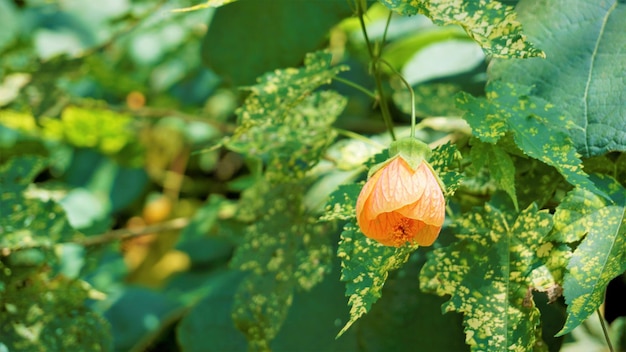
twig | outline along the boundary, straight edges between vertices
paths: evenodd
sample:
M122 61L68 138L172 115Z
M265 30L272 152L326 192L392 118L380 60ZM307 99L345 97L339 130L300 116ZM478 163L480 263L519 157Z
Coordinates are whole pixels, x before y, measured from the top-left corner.
M599 308L598 310L597 308L596 312L599 318L601 326L603 331L604 337L607 343L610 352L615 352L615 350L611 342L607 326L606 325L604 318L601 313Z
M138 228L127 228L114 230L100 235L91 236L77 242L79 244L87 247L99 245L115 241L120 241L142 236L149 234L169 231L182 229L190 223L190 218L177 218L171 220L156 224Z

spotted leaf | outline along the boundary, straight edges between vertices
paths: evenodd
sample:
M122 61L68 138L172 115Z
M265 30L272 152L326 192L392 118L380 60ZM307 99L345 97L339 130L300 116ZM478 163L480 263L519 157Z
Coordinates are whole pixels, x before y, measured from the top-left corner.
M338 337L347 331L360 317L368 312L373 304L381 297L382 289L390 271L397 269L403 265L408 259L410 254L415 248L410 246L398 247L392 247L384 246L362 234L354 223L349 223L344 228L338 250L338 256L341 260L342 273L341 280L346 282L346 294L349 298L348 302L351 307L349 320L339 333Z
M293 294L296 289L310 289L321 281L330 269L332 251L327 234L329 225L316 223L315 219L306 215L302 203L303 185L299 183L271 183L263 180L255 187L259 190L255 195L263 200L263 211L258 219L246 228L241 244L237 247L230 263L231 267L248 272L237 290L233 308L233 318L237 327L246 337L252 350L265 350L281 328L291 305ZM244 201L243 207L249 205ZM259 206L253 203L252 207Z
M550 213L538 210L534 204L517 215L497 209L488 203L482 211L471 212L457 222L457 242L447 247L437 249L432 252L420 275L420 285L423 290L442 296L449 295L451 299L442 306L443 312L457 311L464 314L466 341L474 351L499 351L504 350L527 351L541 345L539 322L540 314L529 294L532 290L546 291L556 284L549 269L545 264L551 248L540 257L537 252L545 242L545 238L552 225Z
M362 187L362 184L349 184L341 186L331 194L327 203L324 214L321 218L322 221L345 220L350 220L355 218L356 212L355 207L358 196Z
M583 157L600 156L613 151L626 151L626 135L623 127L626 123L626 101L624 95L626 84L624 77L626 70L626 56L624 52L626 45L626 2L619 0L591 1L582 0L523 0L518 3L516 10L529 38L546 52L546 60L493 60L490 65L489 79L515 82L533 87L532 94L540 96L556 105L556 110L565 115L572 126L566 130L577 150ZM571 42L572 38L576 38L576 45L564 45Z
M589 190L597 194L604 195L589 179L582 169L582 164L571 139L567 135L564 130L571 127L571 123L549 103L538 97L529 95L531 88L502 82L493 82L487 87L487 98L476 98L464 92L458 96L457 103L467 111L464 117L473 129L473 134L483 142L494 144L507 133L511 133L517 146L527 155L557 169L570 184Z
M555 238L564 242L572 242L582 240L569 261L563 287L567 305L568 316L565 325L559 334L566 334L579 325L599 308L603 301L606 288L610 280L626 271L626 190L615 180L607 176L594 176L596 182L603 191L610 195L610 200L576 189L570 192L555 213Z
M330 127L345 106L347 99L333 91L314 91L319 87L329 83L336 74L346 69L345 65L330 67L330 54L322 52L307 55L304 68L289 68L268 73L259 78L258 84L247 88L250 92L242 107L237 110L238 126L234 134L226 143L226 147L250 157L257 158L265 161L273 175L279 178L284 175L291 177L303 177L305 172L318 162L323 152L336 135Z
M486 143L479 141L472 142L471 156L473 165L479 170L486 166L491 175L492 179L496 181L500 188L506 192L514 203L516 209L519 209L515 187L515 167L510 155L497 145Z
M456 191L462 180L463 176L458 171L457 163L460 158L460 154L457 149L456 146L450 143L446 143L434 149L430 161L432 167L437 174L439 178L443 183L444 196L447 198L451 197Z
M531 43L527 41L526 37L522 32L522 26L517 20L513 7L504 5L498 1L486 0L451 0L443 1L421 0L379 0L389 8L404 15L414 15L418 13L425 15L440 25L454 24L462 26L471 38L478 42L486 53L494 57L512 58L545 57L545 54Z

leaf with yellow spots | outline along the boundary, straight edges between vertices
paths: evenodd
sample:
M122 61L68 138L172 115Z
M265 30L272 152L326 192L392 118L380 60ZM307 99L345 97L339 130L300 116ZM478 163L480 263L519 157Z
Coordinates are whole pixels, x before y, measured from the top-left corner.
M268 170L279 178L282 173L293 177L303 177L305 172L318 162L323 152L336 136L330 127L345 107L346 99L334 91L315 91L321 86L329 83L335 75L347 68L343 66L330 66L331 55L323 51L307 55L304 68L289 68L268 73L259 78L258 84L248 88L251 92L242 106L237 110L238 126L234 134L225 144L228 148L250 157L264 160L268 165Z
M4 310L0 317L1 346L7 351L99 351L111 349L111 337L107 322L89 310L84 303L93 291L87 283L78 279L69 279L58 271L62 251L55 253L59 243L75 240L81 235L72 228L62 207L53 201L36 198L31 194L34 179L48 164L48 160L41 157L25 156L11 159L0 167L0 249L0 300L3 304Z
M45 137L53 139L58 139L62 138L71 144L77 147L81 147L96 148L105 154L114 154L119 152L128 144L137 138L134 131L128 127L133 122L131 115L118 113L108 110L92 109L88 109L72 106L68 106L62 111L60 120L47 118L42 120L43 129L43 133Z
M342 185L335 191L331 194L325 207L325 211L321 218L322 221L351 220L355 220L356 210L355 208L357 199L363 185L354 183L352 184Z
M471 156L472 162L475 168L479 170L487 166L492 179L496 181L500 188L504 190L510 197L516 209L519 209L515 187L515 167L510 155L497 145L474 140L472 143Z
M492 60L489 69L489 79L513 82L533 87L532 92L555 104L557 110L568 118L572 126L567 131L579 153L586 158L616 151L626 152L626 139L624 133L626 122L626 105L624 95L626 84L624 77L626 70L626 56L623 51L626 46L626 2L619 0L591 1L585 0L527 0L517 2L516 11L528 37L546 53L546 60ZM565 45L575 39L576 45Z
M309 290L320 282L330 269L332 251L328 236L328 224L318 224L314 218L306 215L302 203L304 188L303 183L270 183L264 180L256 186L262 191L256 195L264 200L264 210L262 215L246 228L245 234L231 259L230 266L249 273L243 280L236 293L233 309L233 318L237 327L246 337L252 350L266 350L280 329L288 313L295 289ZM243 207L249 205L244 201Z
M476 98L466 93L459 94L457 98L457 104L466 111L464 117L473 129L473 134L483 142L494 144L507 133L511 133L517 146L527 155L557 169L570 184L586 189L596 194L604 195L589 179L582 168L582 163L571 140L563 130L571 127L563 115L557 112L552 104L538 97L530 95L530 88L497 81L489 84L487 88L486 98Z
M550 213L540 210L533 204L518 214L510 213L487 204L482 211L471 212L457 221L456 242L447 247L437 249L431 253L419 276L421 289L441 296L450 295L450 300L441 307L443 312L457 311L464 314L466 342L475 351L528 351L543 344L540 337L540 314L533 301L526 298L529 290L545 291L556 285L550 270L545 264L553 247L545 247L545 238L552 225Z
M349 296L350 314L350 319L338 334L337 338L347 331L360 317L368 312L372 306L381 296L383 286L388 276L388 272L400 268L408 259L410 254L416 247L407 246L399 247L390 247L382 245L375 241L365 237L354 223L349 223L344 228L338 250L338 256L341 260L342 273L341 280L346 282L346 296Z
M579 325L600 307L609 281L626 271L626 190L615 179L602 175L592 177L600 189L610 196L610 201L593 194L577 189L571 191L557 209L555 215L555 230L552 237L564 242L575 242L584 236L568 263L563 286L568 315L565 325L558 335L566 334Z
M460 158L460 154L455 145L448 142L448 143L441 145L434 149L430 161L431 165L444 185L444 195L447 199L455 193L462 180L463 176L458 171L458 162Z
M527 40L522 31L522 26L517 20L513 7L504 5L500 2L492 0L453 0L443 1L421 0L379 0L389 8L404 15L414 15L420 13L430 18L437 24L444 25L453 24L462 26L470 37L480 44L485 53L494 57L509 58L545 57L544 53Z
M38 252L32 247L42 247L49 251L55 243L76 239L80 234L72 228L62 207L52 200L41 200L36 198L28 197L24 194L28 186L43 169L49 164L45 158L31 156L13 158L0 167L0 215L0 248L6 249L9 253L16 250L33 248L30 253L37 253L41 254L41 260L44 260L44 252Z

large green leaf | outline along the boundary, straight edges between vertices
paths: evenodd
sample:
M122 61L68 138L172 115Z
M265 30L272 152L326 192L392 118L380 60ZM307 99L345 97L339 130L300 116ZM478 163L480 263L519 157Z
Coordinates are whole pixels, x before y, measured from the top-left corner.
M430 161L431 165L439 178L443 182L444 188L444 196L447 198L451 197L456 191L462 181L463 175L458 172L458 162L461 156L455 145L448 142L434 149Z
M517 215L496 209L488 203L483 210L469 213L458 221L457 241L449 246L435 250L422 270L420 280L422 290L440 295L450 295L450 300L441 307L444 312L455 311L464 314L466 341L475 351L501 351L505 350L528 351L541 344L539 325L539 312L532 301L531 290L546 291L555 284L549 268L544 265L550 255L550 249L543 247L545 237L551 227L551 216L545 211L538 211L534 204Z
M13 351L59 351L63 350L84 351L110 351L111 339L107 323L84 306L84 302L89 296L91 289L84 281L72 280L57 273L54 268L62 252L59 243L72 240L78 234L70 225L61 206L50 200L42 200L35 197L37 193L32 184L35 177L46 165L46 160L36 157L13 158L0 169L0 221L0 304L5 309L0 316L0 347ZM54 249L60 250L55 254Z
M615 0L604 1L568 0L521 0L517 7L519 17L530 39L545 51L547 58L543 60L494 60L490 70L490 79L517 82L534 88L530 94L540 96L554 104L556 109L574 124L567 129L579 153L586 157L603 154L609 151L626 151L626 136L623 127L626 123L626 101L623 93L626 89L626 82L623 78L626 67L626 36L622 35L626 32L626 2Z
M304 214L302 205L303 185L298 183L282 183L266 184L263 180L258 186L266 192L259 195L264 198L264 207L262 216L248 227L241 243L236 249L230 264L233 268L249 272L237 290L233 310L233 318L238 329L243 332L252 348L264 350L277 335L288 313L296 289L308 290L320 282L329 270L333 251L328 241L328 224L316 224L314 219Z
M563 242L578 242L582 236L586 235L574 252L568 264L563 287L567 305L568 317L564 327L558 334L566 334L579 325L599 308L603 301L606 288L610 280L626 271L626 190L615 180L607 176L597 176L596 180L602 190L611 196L610 201L579 189L572 190L557 209L555 216L555 230L553 234L554 238Z
M451 314L441 315L441 305L447 299L435 295L421 292L417 278L422 267L426 260L425 251L418 251L412 254L406 265L389 275L382 292L382 297L358 323L351 331L356 331L363 351L389 351L400 352L423 351L429 352L446 351L453 351L458 352L469 351L469 347L465 344L461 314Z
M479 170L486 165L493 179L498 183L499 187L505 191L511 198L516 208L519 208L516 194L514 178L515 176L515 168L511 157L501 148L496 145L482 142L474 140L472 144L471 155L473 165Z
M227 142L227 147L248 156L262 159L269 163L268 172L280 179L282 174L291 176L302 177L309 168L318 162L323 152L336 135L328 129L342 111L346 103L346 99L333 91L313 91L328 82L338 73L347 68L343 66L330 67L331 55L322 51L307 55L304 68L290 68L267 73L260 78L258 84L249 87L250 93L241 108L237 110L238 118L238 126L233 136Z
M252 84L255 78L264 72L279 68L297 65L302 60L306 53L320 49L330 28L353 12L346 0L310 1L276 0L269 1L247 0L240 0L218 9L210 23L208 32L204 39L202 53L204 62L231 83L237 86Z
M67 279L63 277L49 278L45 269L24 279L17 279L5 274L20 269L15 267L5 267L0 260L0 303L5 309L0 316L0 346L7 351L110 351L112 344L109 327L105 320L85 307L84 302L88 297L89 286L80 281Z
M377 242L366 237L361 232L355 224L349 223L344 228L339 245L338 255L341 260L342 271L341 280L346 282L346 296L349 296L350 312L350 319L341 330L337 336L344 334L358 319L369 311L371 307L381 296L383 287L389 272L402 266L408 259L411 252L415 250L416 246L390 247L382 245Z
M46 165L46 160L36 157L14 158L0 168L0 186L4 192L0 196L0 244L0 248L4 248L9 251L33 247L44 247L50 249L56 242L72 240L77 233L70 225L61 206L50 200L42 200L31 197L26 197L25 190L35 177Z
M467 109L464 117L473 129L473 134L483 142L494 144L508 133L512 134L516 144L525 154L556 168L570 184L588 189L598 194L602 194L588 178L583 170L581 161L571 140L563 129L572 126L554 105L538 97L529 95L531 87L497 81L491 83L487 88L486 98L476 98L466 93L459 94L457 101L460 107Z
M494 57L516 58L539 57L545 57L544 53L526 40L512 7L504 5L498 1L484 0L475 1L471 0L434 1L429 0L379 0L391 9L405 15L414 15L418 13L424 14L438 24L455 24L460 25L467 31L468 35L478 42L486 53Z

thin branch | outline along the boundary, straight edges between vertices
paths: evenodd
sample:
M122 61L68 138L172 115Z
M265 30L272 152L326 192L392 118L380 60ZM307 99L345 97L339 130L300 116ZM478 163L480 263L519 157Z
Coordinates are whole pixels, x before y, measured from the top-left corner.
M603 331L604 337L607 343L610 352L615 352L615 350L611 342L611 341L606 323L600 311L600 309L597 309L596 312L600 321L601 326Z
M102 234L88 237L82 240L77 241L76 243L87 247L90 246L94 246L116 241L120 241L138 237L150 234L182 229L190 223L190 218L177 218L171 220L156 224L138 228L128 228L113 230L109 232Z
M341 77L336 76L332 78L334 80L342 83L360 91L367 95L373 99L377 99L377 95L364 87L360 85L349 80L345 79Z
M416 120L415 97L414 91L412 87L400 73L389 63L385 60L381 59L379 61L384 64L400 79L410 92L411 102L411 130L410 134L411 138L415 138Z

